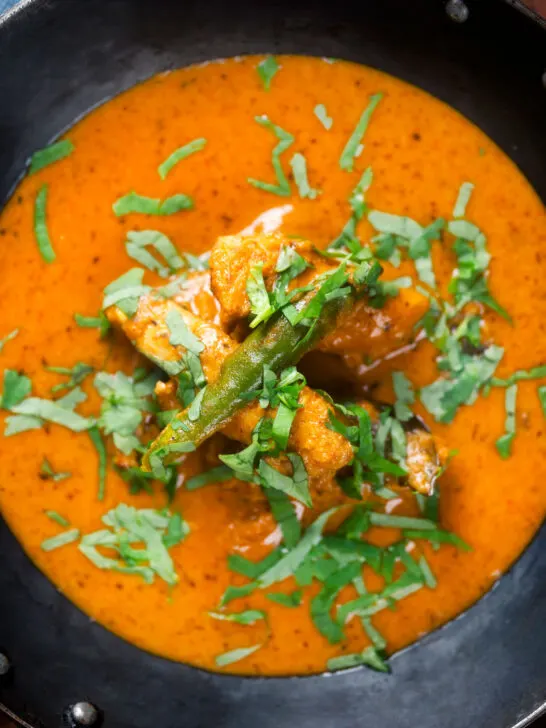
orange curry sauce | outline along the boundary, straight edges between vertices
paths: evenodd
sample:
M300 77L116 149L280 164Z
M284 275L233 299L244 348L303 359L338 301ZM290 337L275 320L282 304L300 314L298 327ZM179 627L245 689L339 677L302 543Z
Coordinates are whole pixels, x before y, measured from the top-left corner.
M73 155L23 180L0 217L1 336L18 327L21 333L0 354L2 367L24 371L33 380L33 393L47 398L59 377L45 370L44 365L71 366L81 360L99 369L132 371L139 358L120 336L100 341L96 330L77 328L73 313L96 315L105 285L136 264L125 255L125 232L136 229L157 229L167 234L181 251L201 253L209 249L218 235L241 232L268 209L284 233L305 236L322 246L338 235L350 214L347 198L366 166L372 165L375 180L366 197L371 208L408 215L425 225L439 215L449 220L462 181L476 184L466 215L486 233L492 258L490 284L493 295L512 313L514 327L495 314L485 313L489 335L506 349L497 376L546 362L546 296L543 280L546 220L542 203L510 160L481 132L452 109L418 89L376 71L348 63L284 56L269 93L264 90L256 71L258 57L221 61L158 76L110 101L77 124L67 135L76 146ZM283 674L321 672L330 656L361 650L369 643L358 620L348 623L345 643L331 646L317 631L309 615L309 600L316 587L306 588L301 606L290 609L268 601L262 591L231 603L230 610L265 609L270 619L247 627L210 618L228 584L246 581L227 569L226 556L235 552L259 560L271 549L271 544L252 541L241 513L241 492L218 483L191 493L179 488L174 504L191 526L191 534L171 551L181 582L171 590L160 579L148 586L140 578L97 569L71 544L46 554L39 544L61 529L44 515L45 508L60 512L85 534L101 528L101 516L121 502L141 507L165 505L165 494L131 496L123 480L109 469L105 501L97 501L97 455L88 436L55 425L0 440L0 504L3 516L37 566L87 614L131 642L160 655L215 670L214 656L235 648L264 643L263 648L227 669L238 674ZM451 426L439 425L426 413L425 420L458 453L441 482L441 523L472 545L470 554L445 545L437 552L424 548L438 581L437 589L423 589L373 618L375 626L388 638L388 652L394 652L463 611L485 592L526 546L546 512L546 423L540 408L534 381L519 385L517 431L511 458L502 461L493 444L504 431L504 390L496 389L470 407L462 407ZM276 140L253 119L262 113L295 135L295 143L283 160L284 169L295 150L306 155L310 184L323 192L316 200L301 200L296 193L285 199L249 186L247 177L273 181L270 154ZM369 370L367 383L379 384L378 399L391 399L390 371L403 370L417 387L436 379L435 350L425 341L416 350ZM118 220L111 204L131 190L160 199L183 191L195 199L195 209L159 219L133 214ZM338 158L372 92L384 92L364 139L364 148L352 174L340 170ZM38 254L33 228L33 205L38 188L49 184L48 227L58 259L48 266ZM174 149L200 136L209 140L205 149L182 161L162 182L156 168ZM451 252L435 244L436 276L444 288L456 261ZM72 477L57 483L38 476L45 455L57 471L71 471ZM90 398L78 410L95 415L99 402L90 377L83 386ZM327 132L312 111L324 103L334 126ZM194 474L200 466L200 455L189 457L184 472ZM392 511L417 515L416 505L409 500ZM366 219L358 227L363 240L373 233ZM291 578L273 589L291 592L295 587ZM404 264L386 277L413 272L412 266Z

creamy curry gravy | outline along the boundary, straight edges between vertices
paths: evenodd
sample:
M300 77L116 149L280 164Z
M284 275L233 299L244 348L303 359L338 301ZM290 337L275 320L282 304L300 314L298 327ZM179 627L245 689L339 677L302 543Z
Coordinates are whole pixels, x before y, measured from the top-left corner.
M33 379L34 393L47 398L58 377L44 369L44 364L70 366L81 360L100 369L131 371L139 357L120 337L100 341L95 330L76 327L73 312L94 315L99 308L104 286L134 265L124 250L125 231L152 228L165 232L181 250L199 254L209 249L218 235L241 232L265 213L269 225L324 245L337 236L349 216L348 197L364 167L372 165L375 179L367 197L371 207L408 215L426 225L435 216L450 217L459 186L467 179L476 185L466 215L486 233L492 258L490 284L493 295L512 313L514 326L489 311L483 314L492 337L506 348L497 376L546 362L546 297L543 280L546 223L543 205L514 164L478 129L452 109L418 89L380 72L347 63L300 57L282 57L270 92L265 92L256 72L257 57L215 62L160 75L106 103L75 126L68 135L76 147L73 155L22 181L0 217L2 336L18 326L20 333L0 354L2 367L23 371ZM195 492L178 489L173 509L180 508L192 532L172 553L181 581L172 591L160 580L149 586L140 579L94 568L73 544L45 554L39 544L60 529L44 515L45 508L60 512L84 533L101 528L101 515L119 503L164 506L164 494L131 496L123 480L109 469L105 501L97 501L97 455L88 437L54 425L0 440L0 505L4 517L35 564L88 615L136 645L169 658L216 670L214 656L231 649L263 642L265 647L228 669L236 673L267 674L317 673L331 656L363 649L369 643L357 619L349 623L345 643L331 646L312 624L308 604L316 586L306 588L301 606L289 609L268 601L262 591L229 605L238 611L248 607L267 610L270 622L243 626L209 618L228 584L245 581L227 569L226 555L238 552L251 559L263 558L271 548L271 539L254 540L244 517L244 490L212 485ZM458 453L441 481L441 522L473 546L469 554L446 545L437 552L424 548L439 583L435 590L423 589L373 619L388 641L388 652L396 651L460 613L481 596L524 549L545 515L546 426L533 381L519 386L516 435L511 458L502 461L493 445L504 429L504 390L496 389L470 407L462 407L451 426L439 425L418 405L428 424ZM250 187L246 177L270 180L273 137L253 120L262 113L296 135L295 149L306 155L311 184L324 191L316 200L284 199ZM380 400L391 400L390 371L403 370L417 387L436 378L435 350L425 341L414 350L372 368L363 377ZM150 220L138 214L116 219L111 203L132 190L161 199L182 191L195 197L195 210ZM371 93L385 93L367 131L354 174L339 169L339 155ZM47 266L38 255L32 226L35 194L45 181L49 184L48 225L58 258ZM156 167L176 148L199 136L209 140L205 149L181 162L163 182ZM445 286L455 262L450 251L435 246L434 262L441 289ZM38 477L44 455L59 471L71 471L72 477L57 483ZM79 410L88 415L97 411L98 399L89 378L83 386L90 398ZM326 132L312 111L321 102L335 122ZM418 514L412 495L393 505L395 513ZM199 453L188 458L182 474L193 474L205 466ZM273 590L291 592L295 585L290 579ZM370 538L380 543L386 531L375 529ZM360 224L364 240L372 233L366 220ZM405 263L389 277L412 271Z

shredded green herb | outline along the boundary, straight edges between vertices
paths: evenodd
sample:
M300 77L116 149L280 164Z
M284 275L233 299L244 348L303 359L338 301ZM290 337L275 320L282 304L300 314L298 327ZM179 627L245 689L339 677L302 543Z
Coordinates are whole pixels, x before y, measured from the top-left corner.
M244 659L252 654L263 646L259 644L245 648L240 648L232 650L216 657L215 662L218 667L225 667Z
M149 215L168 216L184 210L191 210L194 206L193 200L190 196L183 194L176 194L162 201L158 198L152 198L144 196L133 191L118 200L113 204L113 210L116 216L121 217L133 213Z
M317 104L314 109L314 113L320 122L327 131L331 129L333 125L333 119L328 115L326 107L324 104Z
M46 510L45 513L46 516L59 525L67 529L70 525L69 521L57 512L53 510Z
M98 454L98 488L97 497L99 501L103 500L105 495L106 477L107 459L106 448L99 431L98 427L91 427L88 432L90 439Z
M61 140L50 145L42 149L37 151L32 155L29 170L29 176L48 166L69 156L74 150L74 144L69 140Z
M265 115L255 117L255 121L266 129L272 132L279 140L272 153L272 164L277 181L277 185L257 180L253 178L248 178L248 183L257 188L277 195L286 197L290 195L290 186L287 178L283 170L280 155L288 149L294 143L294 136L273 123Z
M303 593L302 589L298 589L289 594L278 592L273 592L266 594L266 598L275 603L288 608L294 608L301 605Z
M78 540L81 532L77 529L72 529L63 532L55 536L42 541L41 546L42 550L49 552Z
M104 313L101 311L98 316L94 317L86 316L76 313L74 315L74 319L77 325L82 328L99 328L100 338L104 338L111 328L110 323Z
M311 188L308 179L306 158L300 153L295 153L291 159L290 162L295 183L298 189L299 196L303 199L307 198L312 200L316 198L319 193L318 189Z
M207 485L217 483L223 482L230 480L234 477L233 472L227 465L221 465L192 477L185 482L185 488L188 490L196 490Z
M143 231L131 231L127 233L126 250L128 255L136 261L150 270L157 273L161 276L167 278L175 272L181 269L184 265L184 261L173 244L167 236L157 231L151 230ZM147 250L147 246L152 248L166 261L166 266Z
M46 480L51 480L55 482L59 482L67 478L71 477L71 472L55 472L52 467L48 459L45 456L40 467L39 475L41 479Z
M81 362L79 362L70 368L54 366L47 366L44 368L48 371L69 377L68 381L54 385L51 389L52 392L57 392L71 389L82 384L86 377L95 371L93 367Z
M505 409L506 413L505 422L505 433L497 440L495 444L500 456L504 459L508 458L511 454L512 444L516 434L516 410L517 384L512 384L506 388L505 397Z
M363 148L362 139L368 126L373 113L378 105L383 96L380 92L371 96L368 106L362 113L354 131L353 131L342 152L339 163L342 170L352 172L354 165L354 159L358 157Z
M159 176L164 180L172 169L181 161L191 155L202 150L206 145L208 141L204 138L198 138L178 148L158 167Z
M0 339L0 353L2 352L6 344L16 338L16 337L19 333L19 329L15 329L9 333L2 339Z
M228 621L243 625L252 625L261 620L266 620L266 613L260 610L247 610L237 613L211 612L208 613L211 618L221 621Z
M150 292L150 287L142 284L144 272L143 268L133 268L105 287L102 308L104 310L113 305L117 305L120 310L128 316L131 317L135 314L138 308L138 302L140 297Z
M466 213L466 208L474 189L474 184L465 181L460 187L456 202L452 213L454 218L464 218Z
M360 653L342 655L338 657L332 658L327 661L327 669L333 672L341 670L364 665L380 672L389 672L390 668L380 655L375 647L369 646Z
M266 91L269 91L271 87L271 83L273 78L280 69L280 67L275 58L276 57L269 55L257 65L256 69Z
M43 259L47 263L51 263L56 259L56 255L52 246L47 225L47 207L48 185L44 183L39 190L35 201L34 218L34 230L39 252Z

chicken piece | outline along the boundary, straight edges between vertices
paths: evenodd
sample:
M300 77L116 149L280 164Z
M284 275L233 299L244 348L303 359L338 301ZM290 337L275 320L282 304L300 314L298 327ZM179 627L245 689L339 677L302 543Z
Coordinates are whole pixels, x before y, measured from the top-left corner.
M317 253L309 241L289 239L280 233L246 236L219 237L210 254L211 288L221 307L221 321L228 331L233 330L238 323L247 319L250 313L250 305L246 290L246 284L252 267L262 263L264 280L268 290L272 289L276 276L275 268L280 250L284 246L292 247L313 266L300 276L293 285L303 286L310 282L315 276L338 265ZM340 355L351 369L357 369L367 358L380 359L413 341L415 337L414 326L428 308L428 299L412 289L401 289L397 297L388 298L383 309L372 308L365 298L359 301L341 317L335 330L320 342L318 349L324 352Z
M116 307L109 308L106 313L111 323L122 330L141 353L164 369L169 370L169 364L178 363L185 352L183 347L170 345L166 316L170 311L178 311L187 326L205 346L199 357L207 383L215 381L219 375L223 362L238 345L215 324L204 322L171 300L155 299L151 296L141 296L135 316L131 320ZM289 442L289 449L300 454L310 477L326 471L335 472L349 463L353 456L352 449L347 440L327 427L331 406L320 395L306 386L300 394L300 401L304 406L299 409L292 425ZM264 415L275 416L275 410L269 407L265 412L255 400L236 414L223 431L226 436L244 443L250 443L253 430ZM179 402L174 406L173 389L176 383L158 384L158 396L168 409L179 408Z
M221 307L221 317L222 323L228 331L232 331L238 322L246 319L250 313L250 305L246 290L247 280L253 267L260 264L267 289L271 290L277 275L275 269L281 248L286 245L299 253L312 267L299 276L297 285L305 285L319 273L337 266L315 252L310 241L290 239L280 233L271 233L246 236L237 235L220 237L212 249L209 261L211 273L211 288Z
M448 449L439 439L423 429L416 429L406 433L406 444L407 448L406 461L406 468L408 472L407 480L410 487L423 495L432 495L435 485L448 459Z
M221 323L220 314L221 310L219 302L212 292L211 285L211 280L209 271L198 271L189 273L181 283L179 288L173 297L174 302L190 311L196 316L207 322L216 324L218 327Z

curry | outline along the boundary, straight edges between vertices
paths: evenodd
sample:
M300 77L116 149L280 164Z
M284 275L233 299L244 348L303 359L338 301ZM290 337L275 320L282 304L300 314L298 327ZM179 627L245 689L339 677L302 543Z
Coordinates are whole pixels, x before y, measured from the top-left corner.
M420 90L374 70L339 61L285 56L212 62L158 76L106 103L74 126L58 144L38 154L0 216L4 435L0 439L0 505L3 516L35 564L87 615L145 650L208 669L255 675L307 674L359 665L388 670L388 656L461 613L486 592L521 553L545 517L546 307L542 278L546 228L545 208L523 176L491 140L454 110Z

